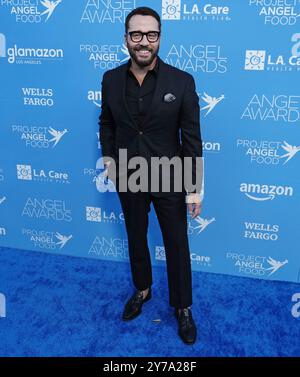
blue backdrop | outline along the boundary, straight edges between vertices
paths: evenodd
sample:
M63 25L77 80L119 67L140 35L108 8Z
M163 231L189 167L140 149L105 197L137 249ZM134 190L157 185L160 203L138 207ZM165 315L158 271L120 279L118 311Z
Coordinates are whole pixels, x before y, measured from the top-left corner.
M300 152L300 0L227 0L222 1L172 0L135 1L131 0L43 0L0 0L0 151L0 243L4 246L77 256L128 262L128 247L123 215L116 192L100 193L96 186L96 177L101 171L98 119L101 102L101 80L104 72L126 62L129 57L123 40L125 16L135 7L145 5L153 7L162 16L162 33L160 56L164 61L192 74L195 78L201 111L201 125L205 162L205 194L202 213L197 219L188 218L192 268L196 270L275 280L299 281L300 254L298 245L300 192L299 170ZM155 212L151 211L149 242L153 264L165 264L164 248Z

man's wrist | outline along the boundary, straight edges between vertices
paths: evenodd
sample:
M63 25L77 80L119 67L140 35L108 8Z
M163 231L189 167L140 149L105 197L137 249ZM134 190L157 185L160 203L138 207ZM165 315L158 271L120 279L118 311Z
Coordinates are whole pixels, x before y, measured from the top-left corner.
M202 201L201 194L197 193L187 193L187 194L185 198L186 203L201 203Z

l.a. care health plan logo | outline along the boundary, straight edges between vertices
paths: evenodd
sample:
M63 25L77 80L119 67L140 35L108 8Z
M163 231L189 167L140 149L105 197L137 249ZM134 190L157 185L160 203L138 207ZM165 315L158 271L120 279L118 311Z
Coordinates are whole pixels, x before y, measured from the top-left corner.
M124 222L124 216L122 212L118 213L114 211L109 211L102 209L104 208L98 207L86 206L86 219L87 221L108 223L119 224Z
M181 0L162 0L162 19L165 20L180 20L181 18Z
M245 65L245 70L264 70L265 68L265 61L266 51L262 50L246 50Z
M59 183L65 184L69 184L70 182L69 174L66 172L61 172L51 169L45 169L32 167L31 165L17 164L17 179L22 180L28 180L36 182Z
M294 33L291 37L290 41L295 42L292 46L290 52L279 54L270 52L266 50L246 50L244 70L261 71L283 72L296 71L300 71L300 33Z
M209 2L206 3L197 1L171 0L162 0L162 20L168 20L172 21L176 20L185 21L210 21L215 22L220 21L224 21L226 22L231 21L230 11L230 7L226 4L218 5L214 5Z
M59 5L64 0L20 0L16 1L6 0L1 0L0 5L1 8L7 8L10 14L14 17L16 22L21 23L33 24L34 23L48 22L48 20L52 17Z
M191 252L190 253L190 257L191 263L193 266L210 267L212 266L211 256L201 255L193 251ZM161 261L166 261L166 257L165 248L164 246L156 246L155 249L155 259Z

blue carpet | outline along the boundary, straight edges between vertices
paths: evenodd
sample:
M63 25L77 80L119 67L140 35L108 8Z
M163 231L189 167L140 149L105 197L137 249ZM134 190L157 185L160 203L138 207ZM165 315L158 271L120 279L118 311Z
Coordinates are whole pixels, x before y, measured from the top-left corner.
M84 258L73 257L5 248L0 248L0 290L6 297L7 309L6 318L0 318L1 339L0 344L0 356L300 356L300 320L291 316L291 296L300 290L299 284L253 279L208 273L193 272L193 315L198 327L198 340L193 346L185 345L177 335L177 322L173 315L173 310L168 303L167 281L165 268L153 267L153 299L143 305L143 314L131 322L124 322L120 319L124 304L133 291L128 264ZM152 322L159 318L161 322Z

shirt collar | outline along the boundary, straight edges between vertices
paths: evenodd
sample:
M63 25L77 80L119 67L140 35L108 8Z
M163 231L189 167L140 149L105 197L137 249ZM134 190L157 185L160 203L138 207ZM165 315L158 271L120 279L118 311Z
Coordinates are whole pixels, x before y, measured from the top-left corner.
M157 55L156 63L153 69L152 69L147 72L155 73L157 75L159 67L159 58ZM131 60L130 58L127 64L127 72L129 73L131 72L130 70L131 64Z

